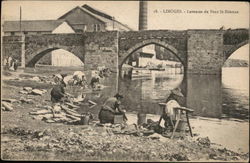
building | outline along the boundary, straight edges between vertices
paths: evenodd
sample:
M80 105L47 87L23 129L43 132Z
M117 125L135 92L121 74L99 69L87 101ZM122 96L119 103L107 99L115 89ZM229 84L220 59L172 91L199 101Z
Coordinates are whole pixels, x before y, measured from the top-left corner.
M91 32L111 31L113 30L122 31L128 31L132 30L131 28L124 24L118 21L113 17L103 12L93 8L86 4L82 6L78 6L69 11L57 19L60 20L66 20L73 27L76 32L76 33Z
M64 33L62 29L65 28L65 33L70 33L67 31L71 31L73 33L91 32L106 31L118 30L119 31L129 31L133 29L124 24L118 21L113 17L105 13L91 7L85 4L85 5L76 7L61 16L56 20L25 20L21 21L21 28L22 34L39 34L60 33ZM20 21L5 21L3 25L3 31L5 36L14 35L20 35Z

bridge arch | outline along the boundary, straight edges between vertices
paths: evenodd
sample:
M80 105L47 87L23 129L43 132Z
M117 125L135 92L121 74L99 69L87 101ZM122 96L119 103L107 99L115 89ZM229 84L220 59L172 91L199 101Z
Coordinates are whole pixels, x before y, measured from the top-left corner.
M61 49L69 52L73 54L72 55L76 56L78 58L84 63L84 57L80 57L80 56L74 53L75 52L70 49L66 47L54 46L56 47L44 47L38 50L33 52L32 55L29 55L33 57L29 59L26 63L26 67L34 67L37 62L44 56L49 53L55 50Z
M246 40L242 42L236 45L235 45L228 50L224 52L225 54L224 62L237 50L244 46L245 45L249 44L249 40Z
M154 44L167 49L175 55L184 66L185 64L183 63L185 63L179 55L178 57L178 50L173 46L165 42L158 39L146 39L148 40L143 40L143 41L136 44L130 48L124 53L126 54L120 55L119 56L119 61L118 66L119 70L121 70L122 66L124 63L129 57L133 53L139 49L145 46L152 44Z

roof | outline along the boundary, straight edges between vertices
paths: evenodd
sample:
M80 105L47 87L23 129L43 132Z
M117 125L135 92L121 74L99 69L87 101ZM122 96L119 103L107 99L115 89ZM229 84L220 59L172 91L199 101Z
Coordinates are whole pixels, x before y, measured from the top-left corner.
M86 4L81 7L84 8L91 12L95 14L106 18L112 20L112 16L109 15L103 12L93 8Z
M53 31L53 30L64 22L66 21L64 20L25 20L21 22L21 25L22 31ZM6 32L13 32L20 31L20 21L5 21L3 25L3 31Z
M129 30L133 30L133 29L129 27L129 26L122 23L112 18L115 18L107 14L102 11L95 9L94 8L89 6L89 5L86 4L82 6L82 8L87 10L96 16L103 21L107 23L113 23L113 20L115 24L116 23L115 25L122 26L128 29Z
M57 19L64 19L64 17L65 17L73 11L77 9L81 9L84 12L96 19L103 23L113 24L113 22L115 26L117 26L125 28L129 30L133 30L133 29L122 23L116 20L113 20L112 16L109 15L105 13L95 9L87 5L83 5L82 7L78 6L69 11Z

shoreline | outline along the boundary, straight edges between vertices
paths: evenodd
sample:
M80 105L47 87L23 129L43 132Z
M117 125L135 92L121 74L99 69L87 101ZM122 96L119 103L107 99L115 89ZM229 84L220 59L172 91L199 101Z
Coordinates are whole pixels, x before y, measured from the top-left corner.
M198 137L209 137L212 143L218 144L226 148L236 152L241 152L245 153L249 152L249 120L248 122L244 121L240 122L232 120L219 119L215 118L199 117L192 117L192 116L189 118L193 133L198 134ZM138 123L137 122L137 115L133 113L129 112L126 114L128 119L128 124ZM155 121L159 121L160 115L147 114L147 119L151 119ZM161 126L164 127L163 122L161 122ZM240 150L237 148L241 148Z

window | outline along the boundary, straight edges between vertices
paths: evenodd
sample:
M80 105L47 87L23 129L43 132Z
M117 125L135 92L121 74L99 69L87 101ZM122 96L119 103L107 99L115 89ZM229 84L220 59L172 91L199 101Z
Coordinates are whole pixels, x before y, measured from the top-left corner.
M15 35L15 32L11 32L11 36Z
M83 30L81 29L76 29L76 33L83 33Z
M41 34L41 31L38 31L37 34Z
M101 29L101 25L99 24L94 24L94 31L100 31Z
M83 25L83 31L84 33L87 29L87 26L85 25Z
M25 31L24 32L25 35L29 33Z

